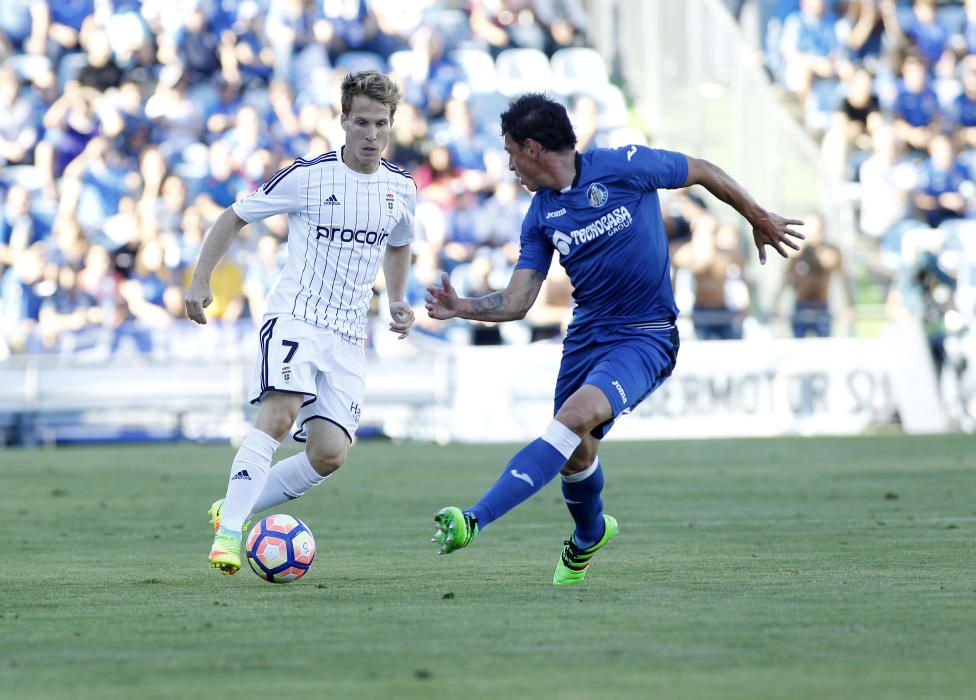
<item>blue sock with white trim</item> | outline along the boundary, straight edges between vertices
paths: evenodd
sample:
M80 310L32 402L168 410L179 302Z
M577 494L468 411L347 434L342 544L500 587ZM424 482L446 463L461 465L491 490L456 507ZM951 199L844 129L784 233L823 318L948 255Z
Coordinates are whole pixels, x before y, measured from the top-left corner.
M606 480L598 457L591 466L582 472L562 477L562 491L566 505L576 524L573 539L580 549L586 549L597 543L604 533L603 505L602 492Z
M544 435L525 446L510 461L496 482L479 500L476 505L464 511L477 520L480 530L533 495L558 474L581 441L580 437L554 419Z

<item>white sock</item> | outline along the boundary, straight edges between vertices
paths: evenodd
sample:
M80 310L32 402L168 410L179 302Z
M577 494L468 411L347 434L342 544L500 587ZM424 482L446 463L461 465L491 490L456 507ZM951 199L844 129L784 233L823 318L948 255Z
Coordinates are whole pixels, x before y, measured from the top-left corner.
M252 427L240 445L230 470L230 475L221 517L221 527L240 532L245 519L252 512L255 500L264 488L274 453L279 446L279 442L265 433Z
M568 460L581 442L581 438L566 426L557 420L553 419L541 439L553 447L558 451Z
M599 457L597 457L591 465L591 466L584 470L575 474L565 475L562 476L562 480L567 483L575 483L583 481L591 476L595 472L599 465Z
M317 473L311 464L305 452L301 452L278 462L271 470L265 484L252 509L252 514L260 512L274 506L299 497L310 489L328 478Z

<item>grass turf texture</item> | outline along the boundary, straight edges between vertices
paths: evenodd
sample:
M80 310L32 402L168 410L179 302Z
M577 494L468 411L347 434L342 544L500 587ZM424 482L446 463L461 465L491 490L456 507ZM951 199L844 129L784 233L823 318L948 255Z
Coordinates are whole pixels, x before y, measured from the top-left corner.
M976 584L974 556L976 469L972 437L952 436L606 444L607 509L621 521L621 536L596 557L584 584L564 589L551 586L552 569L572 526L556 483L485 531L469 549L438 558L431 543L434 510L445 504L469 505L494 479L514 446L440 447L366 442L355 447L343 472L299 501L278 508L306 520L318 540L317 562L301 582L280 586L264 583L246 569L232 579L209 570L207 506L223 492L231 449L211 446L98 447L0 453L0 689L8 698L222 698L226 697L453 698L912 698L969 697L976 684Z

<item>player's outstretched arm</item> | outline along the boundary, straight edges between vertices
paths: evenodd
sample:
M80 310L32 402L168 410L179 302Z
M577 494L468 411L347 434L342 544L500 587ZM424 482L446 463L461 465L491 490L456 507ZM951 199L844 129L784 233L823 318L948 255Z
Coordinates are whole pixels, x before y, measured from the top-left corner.
M428 287L426 301L427 314L433 319L444 320L457 317L472 320L500 322L522 319L536 300L545 277L544 273L526 268L521 268L514 271L505 290L474 298L459 297L451 285L449 277L446 273L442 275L442 283L440 287Z
M766 263L765 245L771 246L783 257L788 257L785 246L799 251L799 246L793 239L804 239L804 234L791 230L790 226L803 225L801 220L785 218L761 207L742 186L720 168L707 160L686 156L688 163L688 174L685 186L697 184L701 185L717 198L731 206L745 218L752 225L754 241L758 251L761 265Z
M247 222L239 218L232 208L229 207L222 212L206 237L202 247L188 288L185 295L185 308L187 317L199 324L206 324L207 320L204 311L212 302L212 292L210 286L210 280L212 272L229 247L234 238Z

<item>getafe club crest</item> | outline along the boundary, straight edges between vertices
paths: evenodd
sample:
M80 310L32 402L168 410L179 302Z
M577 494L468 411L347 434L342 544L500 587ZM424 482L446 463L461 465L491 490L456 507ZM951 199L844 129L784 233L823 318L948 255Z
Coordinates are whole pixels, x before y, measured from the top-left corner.
M588 202L592 207L597 208L601 207L608 201L608 189L602 184L597 182L591 184L587 192L587 196Z

